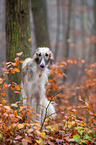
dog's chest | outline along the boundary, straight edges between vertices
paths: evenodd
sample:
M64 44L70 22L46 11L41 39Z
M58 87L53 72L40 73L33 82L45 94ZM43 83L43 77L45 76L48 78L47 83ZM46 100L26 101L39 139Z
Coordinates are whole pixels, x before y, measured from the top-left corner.
M35 75L34 73L32 84L32 88L37 89L39 89L42 84L42 73L36 73Z
M43 91L45 88L44 87L47 81L48 77L47 76L47 72L43 72L39 71L37 72L35 72L33 76L32 81L31 79L28 83L28 87L29 91L27 92L30 92L31 96L39 92L39 93Z

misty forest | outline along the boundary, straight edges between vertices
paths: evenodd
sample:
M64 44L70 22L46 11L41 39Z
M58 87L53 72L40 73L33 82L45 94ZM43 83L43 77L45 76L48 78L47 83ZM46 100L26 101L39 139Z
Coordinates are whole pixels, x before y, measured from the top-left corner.
M96 0L0 0L0 144L3 145L46 145L87 145L96 145ZM21 68L23 63L26 58L32 58L35 52L38 47L48 47L53 53L55 58L53 63L49 66L50 74L48 78L48 81L45 87L46 91L46 95L50 103L46 107L46 111L44 119L41 125L38 120L33 121L31 117L32 114L39 115L33 111L32 106L28 105L23 105L21 97L22 97L21 90ZM56 112L56 118L52 120L52 116L46 117L48 106L53 102ZM42 76L38 76L43 79Z

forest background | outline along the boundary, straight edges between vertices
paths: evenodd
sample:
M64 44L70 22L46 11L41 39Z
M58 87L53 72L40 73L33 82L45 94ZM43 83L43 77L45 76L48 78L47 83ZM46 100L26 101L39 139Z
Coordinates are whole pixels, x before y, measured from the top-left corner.
M64 134L59 131L63 130L66 135L66 129L70 133L69 138L66 137L68 134L60 139L68 143L74 141L78 143L96 143L96 140L94 139L96 136L93 132L96 131L96 91L96 0L44 0L27 0L0 0L0 80L1 92L0 97L1 103L4 107L6 103L2 102L2 98L7 100L9 104L15 103L20 100L20 88L21 74L20 76L21 65L25 58L30 57L34 54L36 48L45 46L51 48L54 53L55 61L51 68L51 75L49 78L49 82L46 86L47 94L49 101L54 95L53 99L56 103L57 118L55 122L55 127L51 128L51 131L55 130L62 134ZM77 124L76 120L83 121L86 125ZM24 137L18 138L15 141L23 142ZM86 138L86 132L83 127L87 126L89 130L88 129ZM42 134L40 140L45 143L45 138L42 139ZM1 134L1 138L8 138L6 137ZM70 130L76 128L76 132ZM82 129L83 133L79 134ZM90 129L93 130L90 134ZM24 126L22 127L18 129L22 129ZM83 128L77 128L78 126ZM73 136L78 134L79 136ZM60 137L54 137L55 139ZM2 128L2 133L4 130ZM13 139L10 137L11 141ZM16 104L11 106L15 106ZM38 137L37 142L38 144Z

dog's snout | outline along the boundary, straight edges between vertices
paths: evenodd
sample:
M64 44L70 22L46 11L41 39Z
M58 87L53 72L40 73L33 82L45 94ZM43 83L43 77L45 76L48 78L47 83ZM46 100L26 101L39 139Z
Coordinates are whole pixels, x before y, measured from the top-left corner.
M45 60L43 56L40 63L40 67L43 68L44 68L46 64L45 65Z
M41 64L40 67L43 68L44 68L44 64Z

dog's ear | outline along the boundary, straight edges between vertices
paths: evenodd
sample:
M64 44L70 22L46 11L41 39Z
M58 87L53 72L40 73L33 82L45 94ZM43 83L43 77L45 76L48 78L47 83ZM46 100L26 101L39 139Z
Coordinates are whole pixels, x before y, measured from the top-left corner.
M38 49L37 47L35 54L33 55L33 59L37 58L38 56L39 47Z
M33 56L34 61L38 56L38 53L35 53Z
M33 54L33 58L37 63L38 59L38 49L36 49L36 51L34 55Z
M49 57L50 61L51 64L55 59L54 58L54 54L50 51Z

